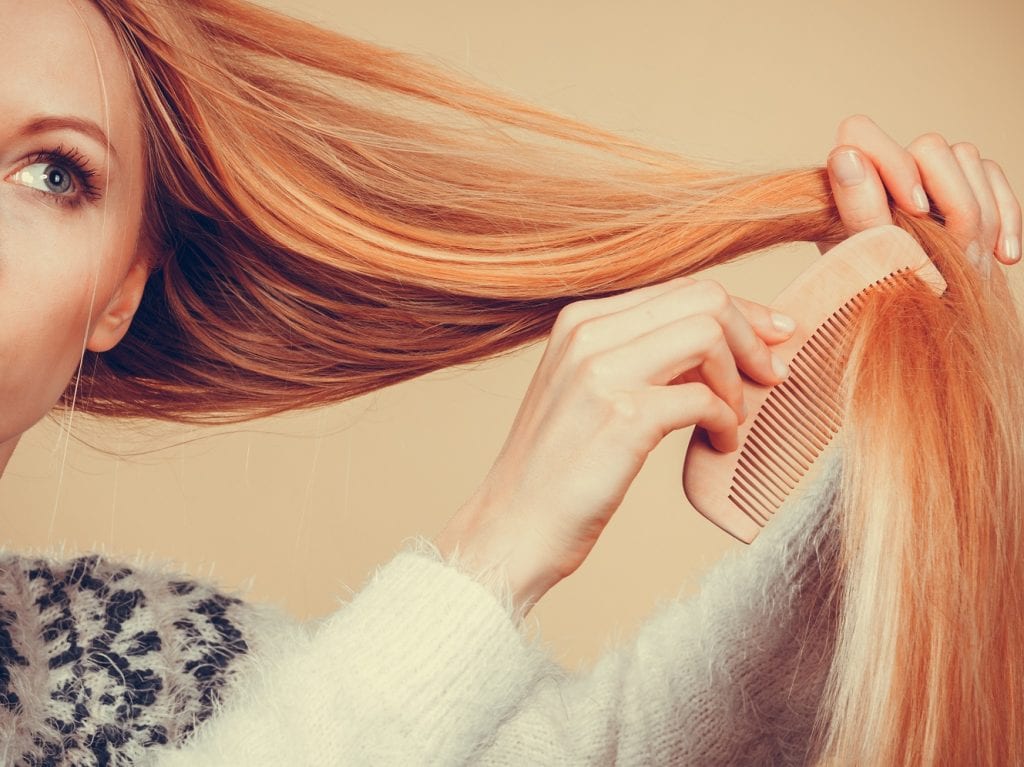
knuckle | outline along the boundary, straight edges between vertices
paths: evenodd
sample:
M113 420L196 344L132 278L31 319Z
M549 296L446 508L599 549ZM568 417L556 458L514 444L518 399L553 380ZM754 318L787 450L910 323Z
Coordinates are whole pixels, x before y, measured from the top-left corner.
M603 355L593 355L582 360L579 364L577 372L578 383L587 391L592 394L602 394L606 391L609 378L609 364Z
M585 319L590 313L589 300L582 300L566 304L559 312L556 319L555 326L562 334L567 333Z
M599 333L595 320L591 318L582 320L569 329L567 335L567 343L572 355L578 359L585 357L597 348L597 337Z
M974 144L969 142L959 142L952 145L951 149L955 155L971 158L976 160L980 160L980 152Z
M724 287L718 282L714 280L701 280L700 284L703 301L710 311L716 313L725 309L731 301L731 297Z
M869 117L860 113L855 113L844 118L840 123L838 135L843 135L849 132L855 132L866 127L876 127L875 122Z
M617 392L607 396L607 409L609 417L616 423L627 424L631 424L636 423L641 416L642 412L635 398L626 392Z
M996 162L990 159L982 159L981 162L983 168L989 176L995 176L1005 178L1005 175L1000 165Z
M948 143L942 135L936 132L930 132L917 137L907 149L912 152L922 152L920 151L931 152L948 150Z
M572 302L566 305L559 311L550 333L552 339L556 339L561 343L569 344L578 333L578 328L595 316L595 308L591 299Z

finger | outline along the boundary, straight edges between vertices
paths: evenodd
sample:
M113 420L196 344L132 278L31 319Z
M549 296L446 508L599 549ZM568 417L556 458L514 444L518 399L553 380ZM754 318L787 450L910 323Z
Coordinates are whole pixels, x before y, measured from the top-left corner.
M633 389L646 385L665 385L687 370L698 369L705 384L732 409L737 420L744 418L741 379L721 325L711 315L697 314L658 327L621 346L602 353L591 360L589 367L592 371L599 370L604 377L604 384L614 389L628 388Z
M663 294L670 292L681 286L693 283L697 281L684 275L667 281L599 298L578 300L563 307L552 328L549 341L541 365L547 359L556 360L562 356L566 344L579 326L596 318L623 311Z
M980 223L975 238L969 247L968 256L985 277L989 276L991 269L991 260L996 247L1000 227L999 212L989 179L982 166L979 150L973 145L967 142L959 142L950 147L971 190L978 205L980 217Z
M967 247L965 255L986 279L990 276L992 261L1000 226L998 210L988 177L981 165L980 153L974 145L967 142L959 142L949 147L951 152L956 160L976 202L979 216L974 238Z
M785 370L775 370L772 353L737 306L735 298L729 295L722 286L712 280L701 280L689 285L680 285L670 291L618 313L594 319L578 327L565 354L573 354L580 361L593 354L624 346L656 328L676 323L679 319L704 314L713 316L722 329L727 343L739 366L754 379L766 385L776 384L785 377ZM771 324L771 312L765 307L760 307L762 316L758 321L760 325ZM778 342L780 334L776 333L771 342ZM624 375L631 375L630 368L624 368Z
M827 164L829 178L835 203L846 230L852 235L869 228L893 223L885 189L874 166L854 147L843 145L830 152Z
M732 302L750 324L760 338L770 345L779 343L790 338L795 330L796 324L792 318L768 306L733 295Z
M732 300L713 317L719 322L730 351L734 358L736 366L756 381L766 385L774 385L785 379L788 374L785 364L767 348L766 344L758 337L751 325Z
M712 280L701 280L675 284L672 289L658 294L646 300L604 316L596 316L576 328L571 341L579 353L584 354L620 346L660 325L667 325L684 316L710 313L737 324L740 320L733 312L726 312L730 303L758 336L770 343L778 343L792 336L793 330L782 331L776 323L794 322L792 318L780 314L761 304L731 295L719 284ZM735 337L741 332L738 328Z
M942 137L934 132L917 138L908 146L908 150L914 158L921 172L925 189L944 219L946 228L954 237L965 251L973 240L977 238L981 225L981 208L973 190L950 147Z
M713 446L723 452L731 452L738 449L738 425L734 411L705 384L695 382L678 385L651 387L636 394L639 401L639 411L656 432L654 444L670 432L696 425L705 429Z
M1005 264L1014 264L1020 261L1021 255L1022 217L1021 206L1000 166L991 160L982 159L982 167L988 177L999 210L1000 228L996 253L998 258Z
M835 143L856 148L867 157L880 175L885 187L899 208L913 215L926 215L930 209L926 187L923 183L917 164L911 154L880 128L875 122L865 115L855 114L843 120L838 129Z
M660 326L624 345L598 355L591 362L591 368L603 371L605 384L613 388L637 388L638 384L665 385L687 370L698 368L702 379L713 392L733 409L737 422L745 419L742 381L723 329L716 319L706 314L697 314Z

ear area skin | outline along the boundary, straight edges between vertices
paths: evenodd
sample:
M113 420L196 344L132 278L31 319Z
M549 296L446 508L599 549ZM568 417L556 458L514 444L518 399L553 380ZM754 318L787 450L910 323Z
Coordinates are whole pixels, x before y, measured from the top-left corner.
M118 344L126 333L141 301L145 286L151 271L148 259L138 256L112 296L106 307L96 320L86 345L87 350L98 353L108 351Z

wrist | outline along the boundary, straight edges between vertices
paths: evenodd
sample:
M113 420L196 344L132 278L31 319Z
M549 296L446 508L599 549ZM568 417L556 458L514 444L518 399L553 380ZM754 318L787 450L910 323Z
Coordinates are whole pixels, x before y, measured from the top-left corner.
M508 597L513 613L521 618L560 580L554 568L548 566L543 549L527 531L509 529L505 526L483 521L480 515L460 510L434 539L434 543L445 559L479 580L491 589L499 598Z

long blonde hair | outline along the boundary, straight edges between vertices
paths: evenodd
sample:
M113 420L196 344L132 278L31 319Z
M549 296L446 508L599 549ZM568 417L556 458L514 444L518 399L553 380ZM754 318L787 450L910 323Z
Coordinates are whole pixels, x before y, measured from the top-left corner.
M688 161L524 104L409 56L235 0L95 0L117 33L137 81L147 132L149 190L146 239L158 257L136 320L118 348L85 359L76 407L96 413L195 422L230 422L344 400L445 367L495 356L545 336L563 304L687 275L789 241L839 241L844 234L823 166L764 173ZM979 280L938 216L913 218L893 208L893 220L919 240L949 284L941 299L919 284L878 295L855 326L849 367L842 491L836 503L842 557L835 592L839 615L833 663L813 736L817 764L1008 764L1024 762L1024 693L1020 657L1024 647L1021 436L1024 413L1024 339L1011 295L998 268L988 283Z

